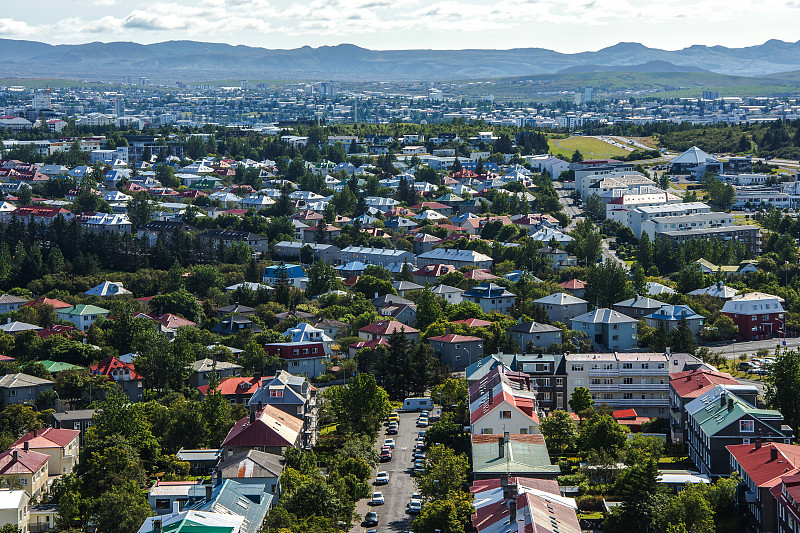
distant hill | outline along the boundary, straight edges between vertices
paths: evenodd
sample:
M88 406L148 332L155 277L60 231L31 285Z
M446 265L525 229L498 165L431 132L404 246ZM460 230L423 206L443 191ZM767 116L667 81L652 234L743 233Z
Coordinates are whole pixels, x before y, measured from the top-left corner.
M650 61L646 63L635 65L581 65L567 68L557 72L557 74L578 73L615 72L630 72L653 73L680 72L710 72L709 70L693 66L687 66L675 65L666 61Z
M800 44L773 40L760 45L741 48L696 45L680 50L670 51L647 47L637 43L621 43L596 51L567 54L541 48L524 48L505 50L371 50L348 44L282 50L191 41L171 41L145 45L131 42L91 43L72 45L53 45L32 41L0 39L0 77L58 77L74 79L121 81L123 76L147 76L155 80L171 81L258 79L419 80L495 78L565 73L608 72L620 71L641 73L666 72L713 73L744 76L761 76L774 73L800 70Z

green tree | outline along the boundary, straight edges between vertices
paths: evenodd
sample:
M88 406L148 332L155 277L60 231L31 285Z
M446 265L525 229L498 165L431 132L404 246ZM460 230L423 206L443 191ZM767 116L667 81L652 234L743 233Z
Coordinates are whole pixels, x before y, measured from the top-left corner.
M206 395L201 402L201 412L206 426L208 430L210 445L213 447L220 446L234 422L230 419L232 407L229 401L219 390L219 378L215 371L209 375L208 390Z
M333 268L332 264L326 261L317 261L307 270L308 282L307 281L306 293L310 296L314 296L336 290L341 288L341 282L339 281L338 272Z
M800 396L797 392L800 388L800 350L784 350L777 355L775 362L771 366L771 371L766 378L767 385L765 395L766 404L771 408L779 410L783 415L787 424L796 429L800 423Z
M579 265L582 264L586 266L593 264L601 255L601 247L602 239L591 220L585 219L577 223L575 229L570 234L574 239L568 243L567 248L577 259Z
M659 530L672 531L683 531L695 533L712 533L716 530L713 509L706 497L707 490L704 484L688 484L661 509L656 523Z
M643 231L639 241L639 245L637 251L637 260L646 271L653 265L653 247L651 243L649 235L647 232Z
M102 533L135 533L141 526L145 519L153 514L149 503L143 492L131 481L127 481L122 484L112 488L101 495L92 506L92 517L97 526L97 532Z
M628 275L624 268L618 262L609 260L597 265L591 266L588 273L584 298L598 307L611 308L615 303L631 297L633 293Z
M473 511L472 500L472 495L461 491L451 491L442 497L426 504L412 525L413 531L421 533L435 533L439 532L456 533L463 533L470 529L470 517Z
M687 353L693 353L698 348L693 334L685 317L682 315L675 330L671 332L670 337L671 349L676 352Z
M172 292L157 295L152 298L148 304L151 312L159 314L170 313L179 315L196 323L200 323L204 317L204 312L202 307L198 302L196 297L186 290L181 288Z
M606 208L605 204L597 193L591 193L586 200L583 207L586 215L599 222L605 219L605 214Z
M578 441L581 449L588 450L604 451L614 456L619 456L620 451L624 450L627 442L627 428L619 424L610 415L596 414L582 424Z
M193 269L187 279L186 284L188 289L202 297L206 297L212 288L218 288L223 286L224 281L222 276L217 268L209 265L199 266Z
M438 321L444 317L444 313L438 299L433 293L429 287L425 287L419 294L416 300L417 307L416 320L416 329L423 330L433 323Z
M573 152L573 153L571 157L571 162L574 163L580 162L584 160L583 154L577 149Z
M393 287L390 281L382 280L370 275L365 275L360 277L358 281L353 285L352 289L363 294L368 299L373 299L388 294L397 295L396 291Z
M470 470L469 461L466 455L458 454L453 450L441 445L436 445L429 448L427 452L425 471L415 476L415 482L423 496L430 498L438 498L452 491L462 491L466 485Z
M677 289L679 293L684 294L706 286L705 276L697 263L690 263L681 268L678 274L678 285Z
M635 261L631 266L631 283L633 292L638 295L644 295L648 294L647 287L647 279L645 271L641 264L637 261Z
M126 206L127 214L132 226L133 231L137 230L151 221L156 210L155 206L151 200L150 195L145 191L137 191L128 202Z
M388 395L384 389L378 386L372 374L360 373L353 379L343 386L332 386L323 391L323 410L338 423L346 434L365 434L375 438L384 419L392 410Z
M541 420L539 428L546 441L549 450L556 453L562 453L567 452L574 448L576 442L578 437L578 430L570 415L566 411L560 410L555 410L548 416Z
M659 477L660 475L657 461L651 458L630 467L622 471L614 485L614 494L623 501L638 500L644 499L658 490Z
M579 415L583 412L593 407L595 402L591 395L591 393L587 387L576 387L572 394L571 398L568 403L573 412Z
M155 179L160 182L163 187L178 188L181 184L180 179L176 176L173 166L162 163L155 166Z

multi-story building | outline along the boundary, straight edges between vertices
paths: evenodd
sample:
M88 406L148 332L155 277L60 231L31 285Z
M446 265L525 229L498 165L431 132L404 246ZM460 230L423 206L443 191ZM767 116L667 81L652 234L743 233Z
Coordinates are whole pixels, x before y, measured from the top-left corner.
M644 222L653 218L670 217L677 217L687 215L707 213L711 213L711 207L704 203L698 202L677 203L637 207L631 210L628 219L629 226L637 237L641 236Z
M572 318L582 315L588 312L588 303L587 301L567 293L559 292L533 301L543 308L552 322L560 322L570 327Z
M686 241L695 240L702 240L721 241L726 242L731 241L742 242L748 250L753 253L758 253L761 249L761 227L753 225L739 225L737 226L730 226L672 231L663 231L657 234L659 237L667 239L678 245Z
M782 299L776 296L758 292L754 292L734 297L724 303L721 312L732 319L738 328L740 337L746 341L769 338L774 335L784 333L785 311L782 305Z
M729 470L739 474L746 488L738 499L739 507L743 512L747 529L756 533L773 533L783 530L794 532L798 527L796 523L792 524L793 518L786 514L785 504L780 504L773 491L778 487L784 487L782 480L787 479L790 488L800 469L800 447L788 443L755 441L747 444L729 445L726 450L729 458ZM780 521L792 526L786 530L778 525ZM796 506L793 511L797 513Z
M776 502L776 529L772 530L778 533L796 533L800 519L800 476L796 468L790 471L791 473L782 475L779 483L770 489L770 493Z
M479 337L459 335L447 333L441 336L430 337L428 340L437 358L454 372L463 370L468 366L479 360L483 357L483 339Z
M735 217L731 214L720 212L709 212L707 213L698 213L687 215L655 217L642 222L642 233L647 233L652 240L657 234L668 232L675 232L691 230L708 229L735 226Z
M457 268L461 268L467 266L474 266L478 268L491 268L493 261L491 257L472 250L462 250L443 248L437 248L421 254L417 256L417 265L420 267L433 264L451 264Z
M621 313L607 308L599 308L572 319L572 329L585 332L591 341L602 348L613 351L635 349L637 345L637 320Z
M712 389L686 405L687 417L687 427L685 438L690 458L702 473L714 476L723 476L731 473L731 464L726 447L741 444L749 445L757 441L771 441L788 444L793 438L793 429L784 424L783 415L777 410L760 409L744 401L723 385L716 385Z
M700 366L701 361L689 354L655 353L602 353L598 354L566 354L567 398L571 398L576 387L588 388L597 404L607 403L612 409L635 409L638 414L644 416L665 418L669 416L669 378L671 372L679 372Z
M560 328L532 321L524 322L520 318L517 324L508 329L509 334L521 349L526 352L546 349L552 345L562 343L562 331Z
M758 392L755 386L749 385L741 385L729 374L702 367L697 369L670 373L669 385L670 405L670 420L671 440L675 443L683 443L688 415L685 408L687 404L710 390L717 385L723 385L742 399L755 406Z
M69 429L43 428L45 429L35 429L25 434L9 448L27 450L44 454L48 456L48 474L53 477L71 473L79 461L79 430Z
M387 266L397 263L402 264L406 262L411 266L416 265L416 259L413 253L403 250L383 248L375 248L359 246L349 246L341 250L340 259L343 264L357 261L367 264Z
M507 315L511 313L515 306L516 296L505 288L491 282L479 285L462 294L462 300L475 303L479 305L485 313L495 312Z

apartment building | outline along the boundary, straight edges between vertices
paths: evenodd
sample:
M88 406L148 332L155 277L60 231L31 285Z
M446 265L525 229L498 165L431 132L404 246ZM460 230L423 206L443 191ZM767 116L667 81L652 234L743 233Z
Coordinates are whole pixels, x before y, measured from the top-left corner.
M630 211L628 219L628 225L637 237L641 237L643 223L648 220L655 218L666 217L676 217L695 214L710 213L712 209L707 204L700 202L683 202L679 203L647 206L638 207Z
M735 226L735 221L732 214L716 212L710 212L708 213L699 213L687 215L656 217L646 220L642 222L642 232L647 234L652 239L658 234L666 232L671 232L722 227Z
M665 418L669 416L669 385L670 373L679 372L698 367L703 363L692 355L683 353L614 353L593 354L565 354L567 379L567 398L571 398L576 387L588 388L597 404L607 403L612 409L635 409L638 414L642 416Z

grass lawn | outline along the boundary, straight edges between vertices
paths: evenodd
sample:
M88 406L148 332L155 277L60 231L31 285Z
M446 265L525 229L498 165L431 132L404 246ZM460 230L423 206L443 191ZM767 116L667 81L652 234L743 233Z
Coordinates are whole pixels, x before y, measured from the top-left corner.
M336 424L331 424L326 426L325 426L320 429L320 434L321 436L330 435L335 433L337 427Z
M549 139L549 143L551 151L554 155L561 154L568 157L572 156L573 152L577 149L588 159L596 159L611 158L627 156L630 152L595 138L579 136L573 136L566 139Z
M600 519L604 518L604 514L602 512L598 511L597 512L585 513L577 513L578 519L588 519L586 520Z

